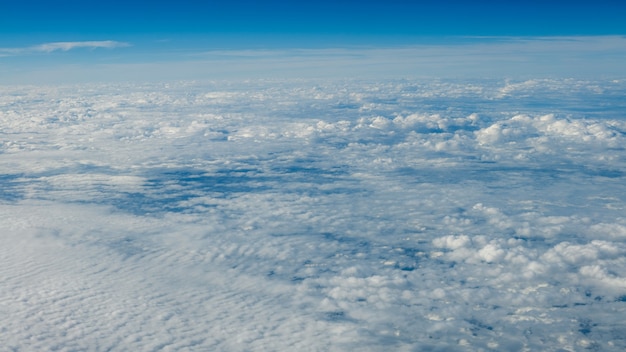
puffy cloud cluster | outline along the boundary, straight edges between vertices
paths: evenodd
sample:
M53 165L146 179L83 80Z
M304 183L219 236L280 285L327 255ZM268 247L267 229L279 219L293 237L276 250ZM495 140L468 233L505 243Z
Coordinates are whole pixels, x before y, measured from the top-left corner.
M476 81L399 81L266 81L48 87L0 87L0 228L5 244L0 249L0 275L6 288L0 295L2 345L15 349L82 349L349 350L620 350L625 348L626 254L626 158L626 121L622 120L624 81L537 80L524 82ZM593 104L581 106L580 97Z

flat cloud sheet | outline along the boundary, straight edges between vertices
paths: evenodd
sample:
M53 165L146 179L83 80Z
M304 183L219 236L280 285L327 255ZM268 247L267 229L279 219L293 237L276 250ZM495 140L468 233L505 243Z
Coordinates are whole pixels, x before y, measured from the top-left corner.
M0 92L0 345L10 350L158 350L169 351L202 350L260 351L267 350L622 350L626 349L626 102L626 80L585 81L564 79L519 81L380 80L376 81L248 81L89 85L54 87L1 86Z

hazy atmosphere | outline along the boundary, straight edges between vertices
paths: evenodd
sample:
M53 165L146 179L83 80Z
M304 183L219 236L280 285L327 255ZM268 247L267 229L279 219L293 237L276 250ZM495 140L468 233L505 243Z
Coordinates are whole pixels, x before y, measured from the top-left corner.
M626 340L626 6L606 1L574 1L564 5L533 1L511 5L496 1L390 1L281 2L277 1L82 2L78 1L0 1L0 260L0 351L624 351Z

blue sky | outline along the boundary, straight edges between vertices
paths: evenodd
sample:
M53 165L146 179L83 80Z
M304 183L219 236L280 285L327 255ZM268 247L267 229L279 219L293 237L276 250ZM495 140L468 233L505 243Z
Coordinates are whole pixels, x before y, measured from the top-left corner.
M56 1L0 1L0 74L16 76L16 70L29 71L31 67L40 68L52 65L88 63L110 64L189 60L190 56L209 51L230 50L361 48L383 48L422 45L448 45L508 41L512 38L540 38L594 36L622 36L626 34L626 4L615 1L571 1L567 3L542 1L509 2L492 0L482 1L406 1L397 0L377 1L228 1L78 1L74 0Z
M370 1L245 1L241 0L221 1L78 1L74 0L56 1L3 1L0 7L0 29L4 43L16 40L40 39L69 40L117 37L128 38L147 36L178 35L205 36L234 35L302 37L321 36L364 36L372 38L390 36L425 37L470 35L475 36L522 36L603 35L626 34L626 5L617 1L575 1L561 2L539 1L509 2L492 0L482 1L413 1L404 0Z

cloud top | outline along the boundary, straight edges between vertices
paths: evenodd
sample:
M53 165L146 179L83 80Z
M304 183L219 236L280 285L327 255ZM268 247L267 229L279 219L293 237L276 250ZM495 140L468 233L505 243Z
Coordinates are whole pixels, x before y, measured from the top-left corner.
M626 351L624 315L626 311L626 160L623 147L626 143L626 80L613 78L593 81L569 79L497 80L298 80L196 81L36 86L0 86L0 118L2 122L0 169L0 256L1 345L16 350L236 350L569 350Z

